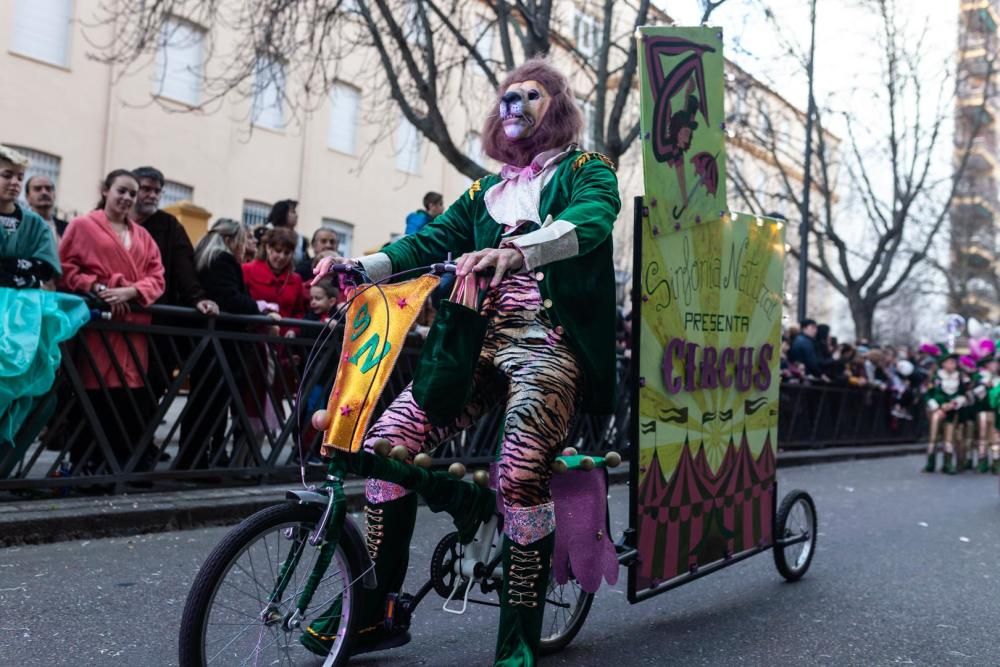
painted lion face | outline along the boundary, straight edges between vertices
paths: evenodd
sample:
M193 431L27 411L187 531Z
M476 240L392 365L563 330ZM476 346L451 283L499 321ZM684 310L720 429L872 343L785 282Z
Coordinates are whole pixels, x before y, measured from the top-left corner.
M499 106L499 116L506 138L511 141L516 141L527 139L542 122L551 102L551 98L545 87L537 81L532 80L521 82L516 82L507 87L500 99Z

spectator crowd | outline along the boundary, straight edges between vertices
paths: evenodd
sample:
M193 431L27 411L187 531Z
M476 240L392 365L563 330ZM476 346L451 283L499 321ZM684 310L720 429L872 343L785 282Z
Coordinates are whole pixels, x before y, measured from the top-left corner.
M782 351L780 364L782 381L788 383L860 388L867 388L884 392L891 398L891 416L897 419L912 419L934 367L933 359L907 346L883 346L861 338L854 344L839 341L830 334L830 326L806 318L798 328L791 327L782 335Z
M308 239L296 230L299 220L297 201L288 198L274 204L264 225L252 228L230 218L217 219L195 248L179 219L159 207L165 176L153 166L113 170L103 180L95 209L68 222L56 217L56 183L43 175L24 180L28 160L12 149L0 145L0 288L57 290L89 295L116 319L135 325L188 326L168 309L145 309L154 305L189 307L206 316L225 314L259 316L249 325L221 319L216 329L294 338L302 332L293 320L329 321L331 312L343 299L337 284L327 278L313 282L313 270L320 259L337 254L338 236L332 229L320 228ZM149 419L198 341L196 337L150 336L130 329L108 331L86 328L74 348L75 364L97 423L103 427L113 456L123 468L131 458L133 471L148 471L170 457L154 445L135 451ZM843 344L830 334L830 327L808 318L782 335L781 376L784 383L856 388L883 393L894 419L910 420L919 415L924 397L936 381L940 358L922 350L873 344L866 340ZM237 451L224 445L230 416L236 439L248 436L238 427L230 396L212 387L219 370L210 355L190 368L190 401L200 409L183 412L176 469L227 466ZM262 350L260 342L223 341L221 350L252 421L259 424L282 418L288 407L265 396L290 367L302 367L302 358L282 348ZM68 444L64 474L99 474L98 438L95 433ZM406 216L405 233L415 233L444 210L440 193L428 192L418 210ZM434 315L434 306L451 288L443 283L418 320L415 332L425 332ZM631 326L630 315L618 313L619 351L627 357ZM323 400L322 387L315 387L307 398L311 409ZM244 360L255 355L265 361L248 365ZM70 418L87 424L82 413ZM23 190L27 207L19 202ZM159 360L151 370L151 356Z
M86 295L111 313L112 318L136 325L180 325L172 315L151 314L144 307L159 305L193 308L204 315L230 314L268 316L274 323L263 332L293 338L300 330L284 321L291 319L325 321L340 298L339 288L327 278L313 283L313 265L337 250L336 232L322 227L308 240L297 231L297 202L288 198L273 205L266 225L252 229L232 219L218 219L195 249L181 221L159 207L165 179L160 170L149 166L111 171L103 180L95 209L68 222L55 217L56 187L51 179L38 175L24 181L28 160L14 149L0 147L0 288L57 290ZM121 467L130 459L156 403L162 398L182 362L195 344L192 338L155 337L126 331L100 331L86 328L75 347L75 360L87 398ZM187 410L182 428L178 465L200 467L225 462L227 454L218 447L226 419L197 419L196 410ZM97 437L75 438L70 450L67 474L98 472ZM213 413L226 415L225 395L197 396L198 378L214 371L205 366L191 370L193 399ZM274 370L245 371L245 364L231 363L240 385L253 392L274 381ZM158 448L148 447L133 470L149 470L166 457ZM266 402L254 417L264 420L281 407ZM219 328L260 330L260 325L219 324ZM246 352L234 343L224 353L233 357ZM162 360L151 369L150 355ZM214 441L214 449L196 443ZM86 423L82 413L72 417ZM27 207L20 202L23 190Z

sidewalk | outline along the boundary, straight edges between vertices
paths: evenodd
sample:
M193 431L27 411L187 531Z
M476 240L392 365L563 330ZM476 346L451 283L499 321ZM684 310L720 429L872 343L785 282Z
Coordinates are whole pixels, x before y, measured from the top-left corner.
M258 510L282 501L287 489L295 487L294 482L277 485L235 488L202 489L91 498L76 497L61 499L32 500L0 504L0 547L180 530L208 526L234 524ZM798 466L849 460L905 455L923 452L926 445L915 444L857 447L841 447L816 450L782 451L778 457L778 467ZM363 480L352 480L344 483L350 511L358 511L363 506ZM629 466L625 464L611 472L611 484L628 483Z

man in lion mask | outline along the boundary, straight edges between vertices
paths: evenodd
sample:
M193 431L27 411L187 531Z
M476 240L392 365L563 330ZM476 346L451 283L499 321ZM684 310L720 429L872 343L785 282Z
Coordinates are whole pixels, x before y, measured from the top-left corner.
M496 489L503 500L503 585L496 665L534 665L540 638L543 608L554 542L555 514L549 490L551 466L578 407L594 414L613 410L615 375L615 291L611 231L620 208L617 178L609 160L600 154L581 152L574 144L584 125L566 77L542 60L531 60L510 73L499 88L495 107L485 122L483 145L487 155L503 164L500 173L480 178L443 213L416 234L402 238L378 253L357 259L372 281L457 254L457 279L493 268L481 309L489 323L474 378L472 395L459 418L446 425L433 423L408 386L369 430L365 448L382 439L406 447L411 457L430 450L448 436L468 426L501 400L506 406ZM385 596L402 588L417 508L417 495L395 483L371 478L367 483L366 525L379 589L365 596L354 652L385 649L409 641L409 633L391 634L382 624ZM327 644L313 631L314 650L321 653ZM316 269L322 274L332 260Z

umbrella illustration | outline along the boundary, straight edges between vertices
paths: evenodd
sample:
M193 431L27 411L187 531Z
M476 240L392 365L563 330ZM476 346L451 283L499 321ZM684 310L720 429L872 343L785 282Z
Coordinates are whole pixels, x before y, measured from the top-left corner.
M679 208L675 206L672 212L675 220L680 218L698 187L703 185L708 194L714 196L717 191L719 177L717 159L718 153L714 156L705 151L697 154L692 158L691 162L698 179L689 192L685 193L684 203Z

